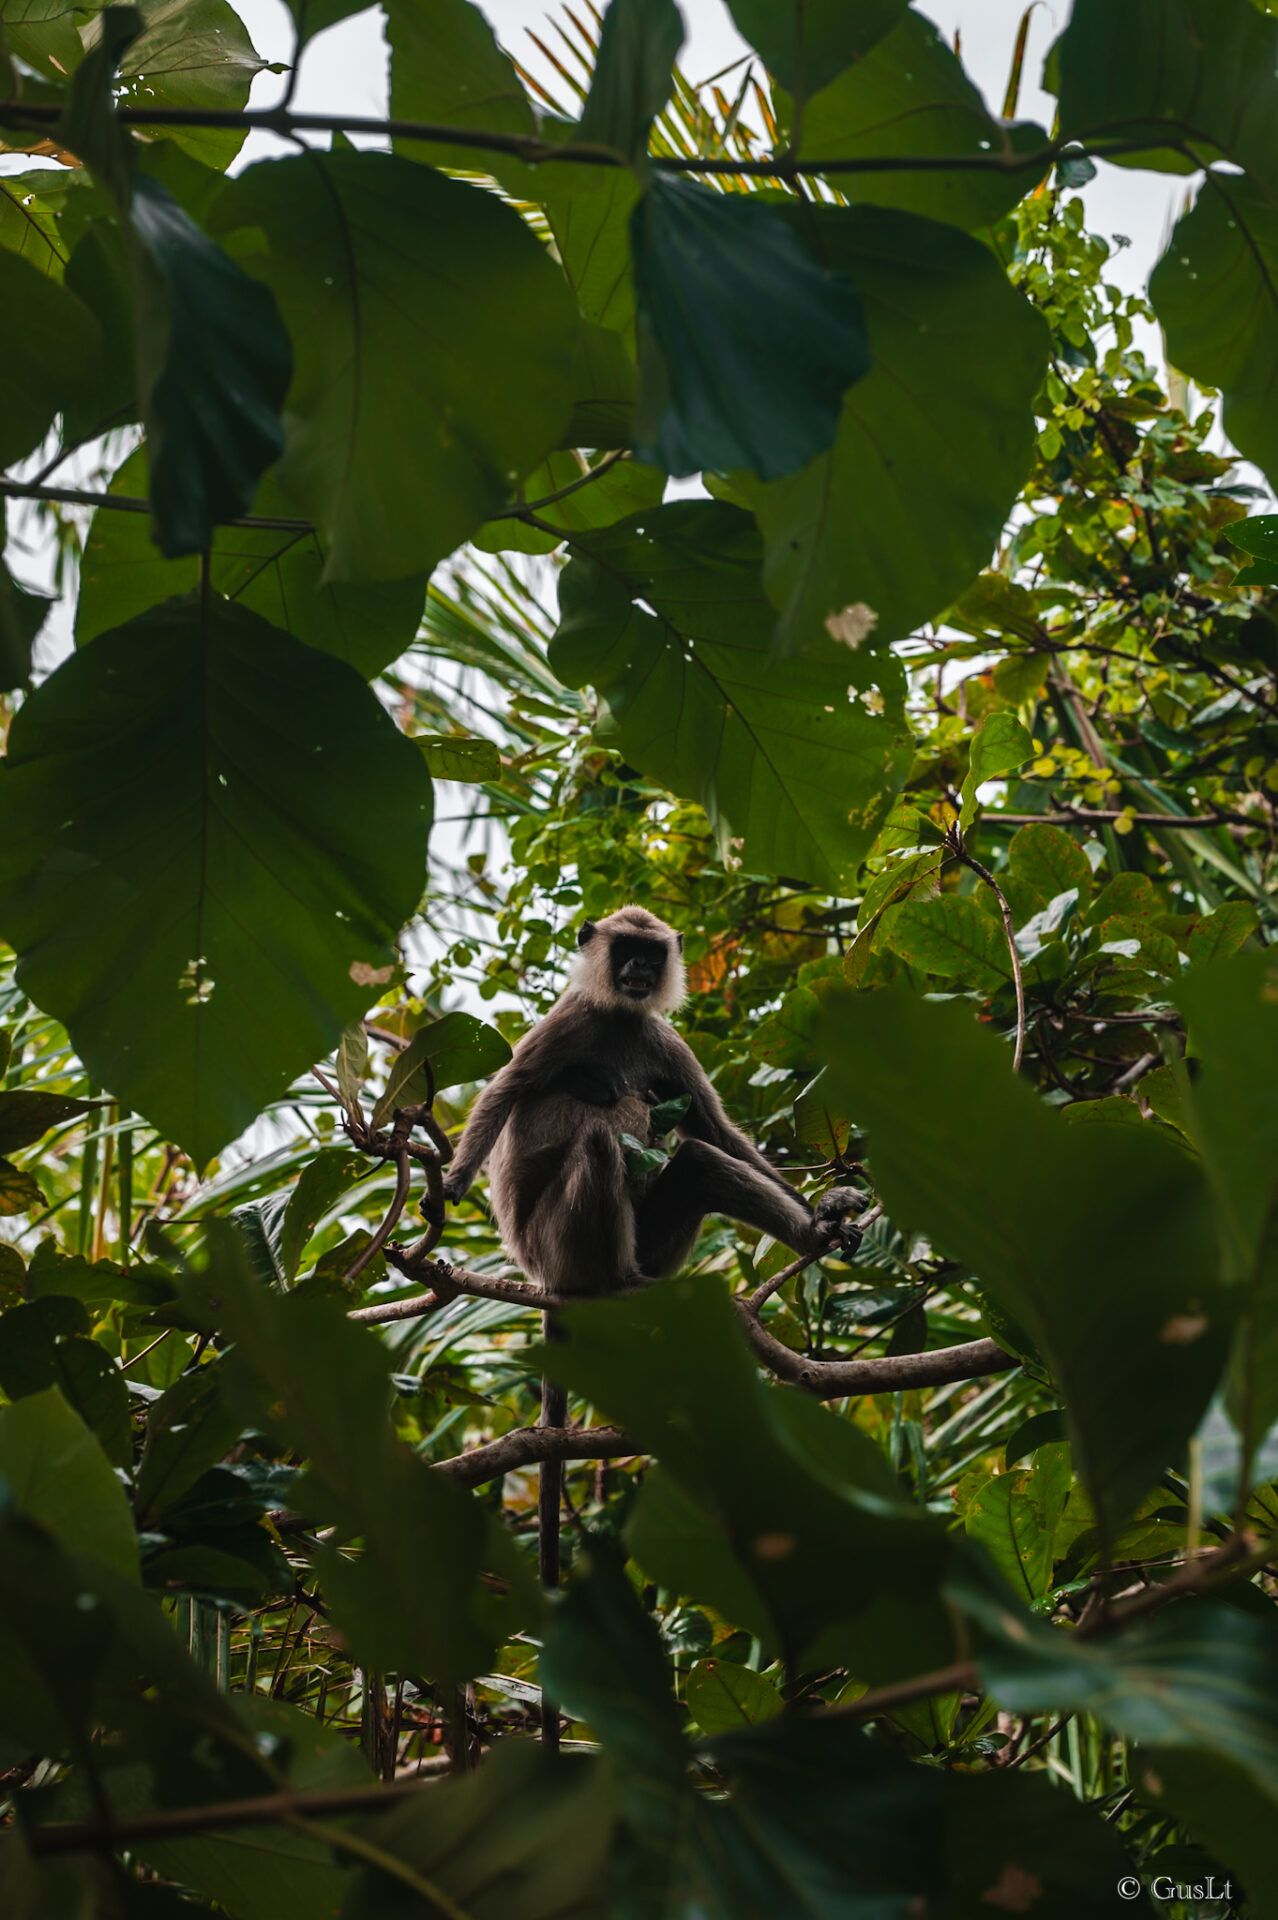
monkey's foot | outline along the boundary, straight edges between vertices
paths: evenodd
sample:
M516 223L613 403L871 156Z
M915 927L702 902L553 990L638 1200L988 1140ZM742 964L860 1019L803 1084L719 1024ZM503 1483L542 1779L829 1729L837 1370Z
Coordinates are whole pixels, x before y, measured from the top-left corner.
M862 1240L861 1230L850 1216L863 1210L865 1203L864 1196L853 1187L832 1188L821 1197L814 1208L818 1229L826 1239L826 1251L849 1263L854 1259Z

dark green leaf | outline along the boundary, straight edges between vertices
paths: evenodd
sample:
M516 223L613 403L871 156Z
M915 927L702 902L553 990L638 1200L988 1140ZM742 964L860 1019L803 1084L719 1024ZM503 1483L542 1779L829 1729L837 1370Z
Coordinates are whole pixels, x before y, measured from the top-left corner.
M457 1010L417 1030L406 1049L394 1060L385 1089L374 1108L374 1125L384 1126L396 1106L428 1101L432 1093L488 1077L499 1070L511 1057L510 1045L495 1028L469 1014ZM428 1061L430 1074L419 1071Z
M9 248L0 248L0 465L9 465L37 448L58 413L72 405L94 374L101 351L101 334L97 321L76 295Z
M434 0L426 7L413 0L387 0L386 30L391 52L391 112L395 118L535 138L539 130L535 114L510 58L501 48L480 8L466 0ZM517 198L538 198L538 174L518 158L477 147L412 141L401 142L400 150L413 162L491 172ZM343 11L359 12L359 0L349 0Z
M299 1494L304 1510L337 1522L341 1538L362 1537L364 1547L357 1561L345 1558L334 1543L316 1554L322 1585L333 1615L363 1664L456 1679L484 1671L491 1656L493 1623L480 1601L478 1572L493 1561L486 1510L454 1482L399 1445L388 1415L392 1397L387 1351L372 1333L349 1322L340 1303L302 1291L280 1296L258 1286L249 1275L233 1229L213 1234L214 1265L190 1287L191 1305L213 1316L235 1338L240 1404L313 1464L311 1476Z
M1224 431L1239 451L1262 467L1271 479L1278 478L1278 443L1273 396L1278 377L1278 216L1270 187L1236 175L1209 173L1193 208L1176 225L1167 250L1150 278L1150 296L1166 334L1168 352L1174 364L1203 384L1222 389Z
M218 1911L236 1915L236 1920L279 1920L295 1914L311 1920L336 1920L354 1877L341 1854L316 1833L281 1827L243 1827L218 1833L146 1841L137 1851L149 1866L218 1903ZM287 1771L287 1785L295 1792L341 1792L371 1785L368 1769L358 1749L336 1731L317 1724L316 1717L276 1701L236 1694L229 1699L251 1737ZM187 1909L181 1915L163 1916L163 1920L191 1920Z
M1189 1026L1188 1047L1203 1069L1185 1103L1186 1120L1216 1198L1224 1274L1238 1290L1241 1319L1231 1372L1230 1411L1251 1454L1278 1417L1278 1003L1269 954L1257 951L1192 972L1172 990Z
M1275 1796L1251 1779L1245 1767L1220 1751L1153 1745L1139 1747L1133 1758L1132 1773L1141 1801L1179 1820L1237 1875L1245 1889L1249 1906L1257 1914L1271 1912L1278 1904L1278 1855L1274 1847Z
M214 535L209 577L214 589L307 644L346 661L367 678L375 676L403 652L415 635L425 598L425 576L352 585L323 582L325 550L317 533L263 528L223 528ZM106 508L93 516L82 560L75 632L80 646L164 600L196 590L200 576L200 558L168 560L155 549L143 516ZM145 493L145 455L141 449L130 456L112 479L111 491L131 498ZM256 516L289 518L289 508L272 473L263 480L252 503Z
M135 237L135 291L143 420L146 426L152 520L157 544L169 558L203 551L215 524L249 512L262 472L276 460L285 446L279 415L292 373L292 351L269 290L256 284L204 236L160 183L141 175L132 183L131 214Z
M227 0L134 0L145 26L120 63L120 105L237 112L247 107L253 78L267 64L259 59L245 25ZM168 130L170 137L213 168L224 169L239 151L245 136L244 129L183 127L179 123ZM94 22L86 34L86 46L95 45Z
M9 692L25 687L30 677L32 648L52 604L50 599L27 588L14 578L0 559L0 692Z
M608 468L599 478L544 506L537 502L584 478L575 454L558 451L531 476L522 491L541 526L534 526L511 516L490 521L475 534L473 544L485 551L552 552L567 534L607 526L661 502L667 478L659 468L628 459ZM576 420L583 430L582 444L592 445L617 408L608 406L603 416ZM595 336L614 342L617 354L629 368L618 336L593 328ZM633 371L630 367L630 397L633 403Z
M68 1553L89 1555L131 1578L137 1579L137 1551L133 1524L124 1490L97 1440L55 1386L29 1395L0 1410L0 1475L12 1504L24 1517L42 1525Z
M1007 123L993 118L958 58L930 20L910 10L866 52L805 105L802 120L799 154L812 159L912 156L1010 156L1035 152L1048 144L1044 129L1030 122ZM970 230L992 224L1035 186L1044 168L1023 169L886 171L836 176L838 187L850 200L921 215ZM864 17L865 9L830 4L845 23ZM879 0L869 15L877 23L885 9Z
M602 22L590 90L579 123L579 137L583 142L615 148L632 164L646 155L650 125L668 101L672 84L672 69L684 36L683 20L673 0L609 0Z
M138 414L137 371L134 354L133 295L126 238L119 223L102 217L92 220L74 248L66 265L65 284L96 318L103 344L91 379L86 379L64 415L64 441L86 440L135 420ZM139 469L145 471L144 456L139 455Z
M23 1213L44 1204L44 1193L30 1173L16 1167L8 1160L0 1158L0 1216L9 1216Z
M717 1278L657 1284L635 1299L573 1307L565 1312L567 1340L544 1349L545 1367L624 1425L644 1450L654 1452L684 1493L703 1506L708 1537L729 1547L767 1608L780 1638L798 1652L830 1625L853 1618L883 1588L917 1591L935 1577L943 1542L930 1517L883 1497L883 1459L871 1442L796 1392L764 1389Z
M89 1113L105 1103L35 1090L0 1090L0 1153L9 1154L31 1144L52 1128L70 1119Z
M721 1658L699 1660L689 1674L684 1689L684 1697L689 1710L703 1733L713 1735L769 1720L782 1711L783 1702L774 1681L763 1674Z
M657 173L631 217L631 235L639 326L640 392L637 432L637 455L681 476L707 468L744 468L773 482L794 473L830 447L838 430L842 396L871 366L864 319L854 277L842 261L815 259L779 208L753 196L717 193L679 176Z
M741 33L760 53L770 73L790 92L803 98L824 87L854 61L863 65L863 56L899 22L909 0L860 0L853 6L842 0L729 0L729 10Z
M1001 1770L976 1774L957 1767L943 1774L947 1816L949 1891L955 1920L988 1920L993 1912L1031 1913L1038 1920L1075 1920L1083 1913L1109 1919L1150 1912L1149 1902L1138 1895L1134 1902L1123 1890L1136 1885L1122 1837L1099 1813L1055 1785L1046 1774Z
M978 809L978 788L985 782L999 777L1014 770L1032 757L1033 749L1029 733L1013 715L995 710L982 719L970 743L969 771L962 784L961 824L965 828L972 824Z
M148 1414L145 1443L137 1474L136 1497L139 1520L162 1512L180 1498L208 1468L220 1460L237 1439L242 1427L238 1415L223 1400L223 1372L215 1363L184 1373L152 1406Z
M884 937L887 944L909 964L923 972L955 978L985 991L993 991L1011 981L1011 964L1002 927L972 899L945 895L929 900L908 900L891 919L891 925Z
M1080 901L1084 905L1091 891L1092 875L1090 863L1080 844L1061 828L1046 824L1031 824L1021 828L1013 835L1008 856L1011 873L1039 894L1045 904L1072 888L1078 888Z
M637 180L627 168L590 168L576 164L538 168L538 195L544 203L567 280L588 323L629 338L635 320L635 294L631 262L630 222L640 194Z
M489 1754L472 1778L431 1788L389 1813L359 1824L359 1835L442 1891L450 1913L480 1920L557 1920L562 1914L602 1920L602 1881L611 1833L613 1792L606 1772L597 1759L578 1755L556 1759L527 1742L505 1739ZM436 1900L407 1899L401 1881L373 1867L362 1867L342 1910L342 1920L422 1919L445 1910Z
M869 334L872 369L846 396L835 445L800 473L770 486L742 484L764 532L766 590L781 612L780 635L790 649L811 644L828 631L854 645L872 632L876 644L901 638L952 601L988 560L1029 463L1033 441L1032 403L1045 367L1047 335L1040 317L1014 289L989 249L947 226L879 208L806 208L789 213L831 269L845 271L858 288Z
M1278 515L1263 515L1236 522L1225 529L1225 539L1250 557L1250 563L1236 577L1235 585L1278 585Z
M312 1061L321 1057L391 975L394 933L416 904L424 871L431 796L423 762L351 669L294 641L244 610L216 599L207 604L176 601L101 639L65 663L24 706L12 729L1 789L0 915L32 997L66 1024L94 1076L204 1162ZM378 830L388 808L398 822L394 837ZM119 781L122 764L145 777Z
M288 1196L280 1233L279 1258L285 1278L289 1281L296 1275L302 1254L319 1221L351 1187L370 1171L370 1163L362 1156L344 1148L330 1148L319 1151L303 1168L296 1185Z
M551 665L568 685L593 684L607 702L629 762L706 808L724 846L737 841L746 870L799 876L849 888L906 772L908 750L895 727L851 695L852 665L830 641L809 659L781 664L769 658L772 613L760 590L758 536L747 515L720 502L672 503L611 530L576 538L576 555L560 578L561 623L550 650Z
M65 1297L53 1296L16 1306L0 1316L0 1385L12 1401L56 1387L95 1437L114 1466L127 1466L131 1460L131 1427L127 1381L104 1347L85 1337L90 1326L82 1304Z
M481 524L559 441L571 407L576 318L563 278L527 226L494 196L393 155L346 151L258 164L229 184L211 216L220 231L263 228L271 247L247 263L273 287L298 346L281 486L318 525L328 547L326 578L390 580L427 570Z
M1127 1740L1216 1754L1240 1768L1273 1802L1278 1795L1278 1629L1271 1615L1198 1599L1180 1603L1152 1621L1133 1625L1121 1635L1084 1640L1031 1619L1013 1603L1009 1591L969 1565L947 1582L948 1593L976 1623L983 1680L1003 1707L1016 1713L1092 1711Z
M442 735L415 735L414 740L422 752L432 778L479 784L499 780L501 772L501 755L496 743L484 738L446 734Z
M1154 151L1115 156L1121 164L1158 167L1175 172L1194 172L1202 158L1226 157L1271 185L1278 183L1278 138L1275 134L1272 79L1278 59L1278 24L1246 0L1136 0L1117 8L1102 0L1077 0L1059 48L1060 134L1065 138L1110 137L1129 142L1146 138Z
M937 1245L976 1274L998 1307L1022 1324L1046 1358L1068 1407L1073 1458L1097 1509L1111 1531L1183 1449L1210 1398L1228 1335L1230 1312L1216 1282L1210 1217L1203 1178L1167 1136L1150 1128L1069 1127L1011 1073L1008 1048L983 1032L963 1007L930 1005L896 992L831 1002L830 1038L836 1081L868 1135L875 1182L893 1219L929 1231Z

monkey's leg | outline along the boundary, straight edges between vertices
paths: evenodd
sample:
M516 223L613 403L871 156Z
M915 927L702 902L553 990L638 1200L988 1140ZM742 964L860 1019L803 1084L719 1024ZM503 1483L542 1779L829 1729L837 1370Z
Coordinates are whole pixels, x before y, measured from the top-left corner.
M538 1522L539 1574L543 1591L554 1592L558 1589L560 1574L560 1509L563 1481L563 1462L558 1460L544 1460L539 1469ZM539 1426L562 1427L567 1421L567 1392L542 1376ZM543 1682L540 1713L542 1744L551 1751L558 1751L560 1737L560 1717L557 1705L548 1695ZM544 1338L549 1342L555 1337L553 1316L547 1312L543 1317Z
M675 1270L689 1254L705 1217L716 1213L769 1233L798 1253L815 1253L835 1238L835 1227L782 1184L710 1144L687 1139L646 1190L636 1207L636 1247L639 1270L652 1278Z

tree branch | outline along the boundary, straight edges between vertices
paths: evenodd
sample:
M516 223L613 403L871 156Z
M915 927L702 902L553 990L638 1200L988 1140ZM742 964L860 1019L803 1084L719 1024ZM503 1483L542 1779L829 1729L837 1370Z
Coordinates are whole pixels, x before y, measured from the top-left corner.
M0 477L0 498L31 499L150 515L152 508L149 499L76 489L47 486ZM313 523L307 520L282 517L249 515L218 523L238 529L260 529L302 533L314 531Z
M259 128L287 139L309 132L354 134L391 140L411 140L513 156L533 165L550 161L619 168L630 165L622 150L587 142L560 143L537 137L410 120L341 114L296 113L279 107L245 111L166 107L117 106L114 117L120 125L146 127L224 128L246 133ZM653 167L675 173L791 179L821 175L914 172L1042 173L1063 155L1105 157L1148 150L1148 137L1142 140L1114 140L1089 146L1077 140L1053 141L1024 155L1008 150L952 155L891 155L798 160L788 154L760 160L670 156L651 156ZM0 102L0 126L18 129L57 128L64 117L61 105L11 100Z
M56 1824L35 1828L27 1835L27 1845L35 1855L116 1848L147 1838L174 1837L191 1833L288 1822L299 1815L312 1817L373 1811L427 1790L416 1777L379 1786L324 1792L285 1792L182 1808L173 1808L114 1821L96 1821Z
M1021 1363L990 1338L909 1355L890 1355L866 1360L814 1361L784 1346L754 1320L742 1300L735 1303L749 1342L761 1363L781 1380L808 1390L823 1400L952 1383L1013 1370Z
M436 1470L444 1472L464 1486L475 1487L523 1467L549 1460L598 1460L633 1455L640 1451L634 1440L617 1427L561 1428L539 1426L514 1430L500 1438L436 1465Z

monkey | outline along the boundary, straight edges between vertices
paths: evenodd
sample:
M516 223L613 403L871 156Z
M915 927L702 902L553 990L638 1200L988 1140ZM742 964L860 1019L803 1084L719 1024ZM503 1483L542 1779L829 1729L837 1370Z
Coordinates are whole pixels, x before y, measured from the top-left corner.
M854 1253L861 1237L848 1218L863 1202L854 1188L834 1188L811 1207L728 1119L716 1091L690 1048L666 1018L685 996L682 937L645 908L629 905L581 927L568 987L549 1014L526 1035L474 1105L443 1186L445 1203L455 1204L487 1161L492 1205L503 1243L525 1273L550 1294L604 1294L675 1272L690 1255L705 1216L718 1213L766 1232L801 1254ZM652 1107L682 1097L688 1103L676 1125L681 1143L665 1165L634 1188L628 1182L621 1135L647 1139ZM546 1460L539 1471L539 1552L542 1587L558 1587L562 1462ZM543 1379L540 1425L561 1426L566 1418L566 1392ZM560 1728L558 1708L542 1695L542 1743L557 1748ZM546 1314L546 1339L555 1338L553 1315Z
M605 1294L675 1272L689 1256L706 1215L719 1214L764 1231L801 1254L854 1251L860 1237L846 1219L862 1202L855 1189L834 1188L811 1207L728 1119L716 1091L688 1045L665 1018L685 996L682 937L649 911L631 904L581 928L569 986L550 1013L525 1036L474 1105L444 1184L444 1200L455 1204L487 1160L493 1209L503 1242L521 1269L551 1294ZM676 1126L682 1142L666 1164L635 1191L628 1183L621 1134L646 1139L651 1107L683 1096L689 1104Z

